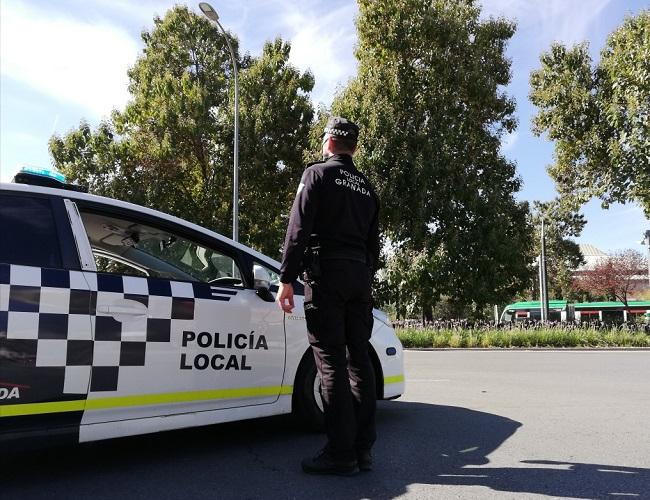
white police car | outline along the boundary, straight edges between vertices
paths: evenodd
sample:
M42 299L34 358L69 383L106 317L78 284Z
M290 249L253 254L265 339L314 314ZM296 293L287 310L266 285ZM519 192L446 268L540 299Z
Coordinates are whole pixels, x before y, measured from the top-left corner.
M197 225L144 207L80 192L76 186L66 184L60 174L44 171L24 171L17 174L13 184L0 184L0 443L49 433L81 442L293 412L313 427L322 422L319 382L307 340L302 299L298 295L293 315L286 315L275 305L272 292L277 290L279 264L273 259ZM370 349L377 380L377 398L397 398L404 390L402 346L383 314L376 310Z

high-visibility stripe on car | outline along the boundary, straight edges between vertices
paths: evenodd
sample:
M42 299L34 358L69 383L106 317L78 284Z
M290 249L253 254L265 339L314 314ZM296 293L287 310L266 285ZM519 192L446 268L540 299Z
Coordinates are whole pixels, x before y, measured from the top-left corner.
M183 392L111 397L73 401L19 404L0 406L0 417L31 415L51 413L58 413L74 411L87 411L162 404L168 404L219 399L236 399L250 397L272 396L277 394L282 395L289 395L293 393L293 386L270 386L264 387L219 389Z
M7 417L53 413L58 413L78 411L83 411L85 406L86 400L76 400L72 401L36 403L16 404L0 406L0 417Z
M395 383L404 382L405 378L403 374L402 374L400 375L399 375L384 377L384 384L390 384Z
M259 397L277 394L282 395L292 395L294 386L270 386L266 387L219 389L171 393L151 394L102 398L72 401L33 403L6 405L0 406L0 417L5 417L81 411L87 411L128 407L179 403L197 401L207 401L217 399L236 399L248 397ZM403 382L406 378L402 375L384 377L384 385Z

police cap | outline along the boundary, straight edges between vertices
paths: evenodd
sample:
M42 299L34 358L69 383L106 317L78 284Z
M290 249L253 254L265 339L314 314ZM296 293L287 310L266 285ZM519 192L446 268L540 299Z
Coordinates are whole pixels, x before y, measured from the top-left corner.
M352 140L356 142L359 134L359 127L354 123L345 118L333 116L329 118L325 127L322 135L329 134L333 136Z

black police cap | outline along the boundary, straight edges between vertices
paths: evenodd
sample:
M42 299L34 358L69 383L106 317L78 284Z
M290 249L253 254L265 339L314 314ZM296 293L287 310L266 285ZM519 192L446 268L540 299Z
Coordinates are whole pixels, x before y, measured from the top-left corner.
M325 126L323 135L328 134L338 137L349 139L356 141L358 139L359 131L359 127L354 123L342 117L330 117L327 122L326 126Z

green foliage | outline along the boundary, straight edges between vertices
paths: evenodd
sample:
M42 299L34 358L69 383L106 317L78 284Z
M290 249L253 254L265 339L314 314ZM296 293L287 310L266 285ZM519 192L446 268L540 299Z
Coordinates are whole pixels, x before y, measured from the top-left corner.
M195 15L186 8L178 5L161 18L154 19L154 29L141 33L145 48L129 72L131 100L123 111L116 111L93 132L86 123L62 137L52 137L50 150L56 166L72 180L87 184L92 192L127 200L170 213L227 235L231 234L232 206L234 92L231 56L224 38L205 18ZM279 39L266 43L260 57L239 56L237 38L227 33L236 54L240 81L240 233L242 242L272 256L278 255L285 225L283 218L301 174L303 150L308 146L309 126L314 116L308 95L314 83L311 73L301 73L288 63L290 44Z
M643 11L636 16L628 18L608 39L598 64L593 65L586 42L571 48L556 43L541 58L541 68L531 74L531 102L540 109L533 121L533 131L539 135L545 133L556 142L554 164L548 169L565 201L575 208L593 197L600 197L604 207L613 202L636 201L644 208L646 215L650 215L650 11Z
M439 292L430 284L435 284L440 267L440 260L426 250L416 251L405 248L396 252L388 259L386 267L379 272L379 279L375 289L375 297L379 304L392 304L397 318L411 318L420 316L424 319L431 320L433 316L432 307L440 298Z
M360 0L357 24L359 43L356 53L359 63L358 74L333 102L333 112L352 118L361 126L360 149L355 161L376 187L382 203L382 227L386 236L394 245L394 253L388 256L387 289L395 294L400 312L420 310L429 318L434 304L443 294L455 300L482 304L506 301L530 281L527 206L513 199L521 184L513 165L500 154L501 136L515 129L514 102L502 90L510 80L510 63L503 52L514 31L514 24L502 19L480 20L480 9L473 1L411 0ZM391 294L381 294L384 300Z
M240 209L241 231L249 243L268 255L279 258L287 222L279 215L288 213L304 168L303 155L309 146L310 125L315 114L308 94L314 86L314 79L310 72L301 73L289 64L290 43L277 39L264 45L263 52L242 75L241 82L242 96L240 113L241 123L240 134L241 192Z
M559 328L523 329L434 329L408 328L397 330L397 335L405 348L531 348L598 347L602 348L613 347L650 347L650 336L642 331L626 330L598 330L591 328L563 329Z
M112 121L103 120L94 132L86 121L82 121L77 129L71 131L63 137L54 136L50 139L49 148L56 167L65 174L70 181L78 182L89 187L89 191L96 194L128 200L137 203L143 203L142 192L135 180L135 159L126 142L117 139Z

